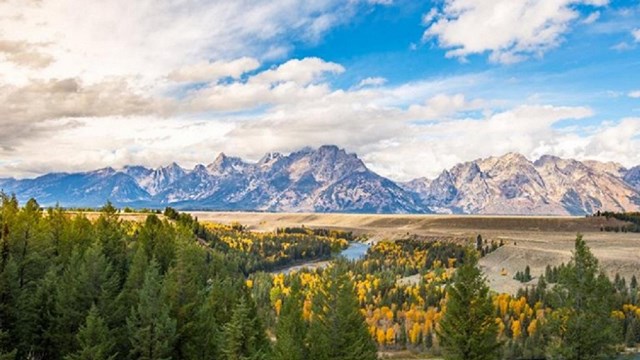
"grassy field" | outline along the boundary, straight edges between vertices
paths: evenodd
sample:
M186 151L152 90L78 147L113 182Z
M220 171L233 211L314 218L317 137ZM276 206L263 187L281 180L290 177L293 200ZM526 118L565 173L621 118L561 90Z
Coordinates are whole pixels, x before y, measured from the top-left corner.
M192 212L199 220L223 223L239 222L253 231L272 231L280 227L306 226L320 228L332 228L350 231L376 241L391 241L409 236L431 241L441 240L472 243L479 233L487 240L504 241L505 246L483 258L480 263L492 287L496 291L513 293L523 285L512 278L514 274L529 265L534 277L542 273L547 265L557 265L570 259L576 234L581 233L609 275L613 276L617 273L628 278L634 275L640 277L640 233L626 233L600 232L601 226L622 224L618 220L600 217L522 216L429 215L398 215L286 213L220 212ZM146 218L146 213L121 213L123 219L139 221ZM98 217L98 213L84 213L90 218ZM538 279L534 278L531 283L535 284Z
M421 238L427 241L442 240L472 243L478 234L489 240L504 241L506 245L482 259L481 264L491 285L496 291L515 292L522 284L512 279L516 271L523 270L529 264L534 276L541 274L547 264L556 265L569 261L577 232L581 233L608 273L612 276L617 273L628 278L633 275L640 276L640 234L601 232L600 226L619 224L618 220L590 217L498 216L437 215L371 215L349 214L303 214L224 212L193 212L200 220L227 223L237 221L256 231L270 231L280 227L303 226L342 229L365 235L374 240L389 241L409 236Z

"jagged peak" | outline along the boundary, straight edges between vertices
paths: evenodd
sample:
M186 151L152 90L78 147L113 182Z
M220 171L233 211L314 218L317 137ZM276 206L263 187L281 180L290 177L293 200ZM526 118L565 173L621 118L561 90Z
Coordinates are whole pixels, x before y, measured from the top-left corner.
M116 171L113 167L109 166L107 167L102 168L92 171L88 172L91 173L101 175L105 175L112 174L116 173Z
M148 170L148 168L142 165L125 165L121 168L124 170L130 170L143 169Z
M244 162L241 158L237 157L227 156L224 152L220 152L213 162L208 166L211 168L215 168L219 169L227 166L230 165L244 164Z
M270 152L268 153L267 153L260 159L258 163L261 164L266 164L271 163L280 159L284 157L284 155L278 152Z
M165 166L160 167L158 170L163 171L163 170L170 171L184 171L184 170L180 165L175 162L173 162Z
M205 166L201 164L196 164L193 170L195 172L206 172L207 170Z
M329 145L323 145L318 148L318 152L329 152L334 153L341 152L345 152L345 150L340 148L336 145L332 145L328 144Z
M228 157L224 152L220 152L216 157L213 162L213 164L220 164L224 162L228 159Z
M547 163L556 163L562 160L564 160L563 159L555 155L545 154L546 155L542 155L539 159L535 160L534 164L535 166L539 166L543 165Z
M499 157L500 159L510 161L522 161L529 162L528 158L522 154L517 152L509 152Z

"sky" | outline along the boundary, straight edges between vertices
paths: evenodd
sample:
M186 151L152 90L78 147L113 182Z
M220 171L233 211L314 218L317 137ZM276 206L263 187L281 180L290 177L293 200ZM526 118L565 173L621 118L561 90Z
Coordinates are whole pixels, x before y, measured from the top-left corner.
M53 171L82 171L135 164L156 167L175 162L187 168L212 162L219 152L257 162L267 152L290 152L331 143L358 154L372 170L400 182L418 177L432 177L457 163L516 151L534 160L544 154L579 159L614 161L628 167L640 165L640 1L619 0L313 0L0 0L0 177L33 177Z

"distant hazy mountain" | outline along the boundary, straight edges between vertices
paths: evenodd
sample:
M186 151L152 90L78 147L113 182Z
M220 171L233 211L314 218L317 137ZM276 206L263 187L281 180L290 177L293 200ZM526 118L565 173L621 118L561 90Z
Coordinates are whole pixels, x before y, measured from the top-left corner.
M443 172L434 179L420 178L404 183L396 183L369 170L358 157L334 146L323 146L317 149L306 148L290 154L270 153L254 164L220 153L212 163L186 170L174 163L157 169L129 165L119 170L108 168L82 173L52 173L33 179L0 179L0 188L9 193L16 193L22 202L33 196L43 205L84 206L98 207L109 200L121 206L152 207L172 206L183 209L248 210L290 212L426 213L533 214L588 214L599 210L640 211L640 166L628 169L618 164L564 159L552 156L544 156L533 162L521 155L513 153L459 164Z
M638 211L640 207L640 198L638 168L628 170L619 164L590 161L583 162L546 155L533 162L519 154L510 153L500 157L492 157L459 164L448 170L443 171L435 180L416 180L402 184L405 189L417 193L422 203L433 211L445 213L510 214L589 214L599 210L624 211Z
M64 206L99 206L110 200L119 205L161 207L169 205L179 208L223 210L246 210L304 212L410 213L429 212L416 199L413 193L405 190L392 181L371 172L355 154L349 154L335 146L323 146L316 150L308 148L286 155L275 153L268 154L255 164L221 154L209 165L197 165L193 170L185 170L174 163L166 167L151 169L140 166L127 166L120 170L109 168L90 172L73 174L48 174L34 179L20 180L8 179L0 180L0 186L7 192L15 192L22 201L34 196L43 206L58 203Z

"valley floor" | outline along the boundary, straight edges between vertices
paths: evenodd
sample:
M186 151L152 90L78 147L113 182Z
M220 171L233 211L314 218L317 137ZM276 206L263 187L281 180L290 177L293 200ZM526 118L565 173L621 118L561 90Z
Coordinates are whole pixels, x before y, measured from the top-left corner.
M282 227L306 226L311 227L341 229L364 235L375 241L388 241L409 237L416 237L428 240L447 240L473 243L479 233L486 240L504 241L506 245L484 257L480 262L493 289L499 292L514 293L522 284L513 279L514 274L529 265L535 282L538 275L542 274L547 265L558 265L569 260L577 232L581 233L609 275L613 276L618 273L628 279L633 275L640 276L640 233L617 233L600 231L601 226L620 224L615 220L601 217L517 216L430 215L389 215L343 214L256 213L244 212L192 212L199 220L224 223L239 222L254 231L269 231Z

